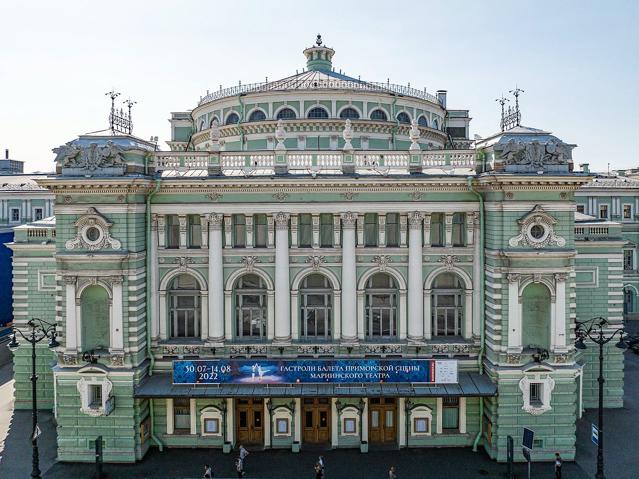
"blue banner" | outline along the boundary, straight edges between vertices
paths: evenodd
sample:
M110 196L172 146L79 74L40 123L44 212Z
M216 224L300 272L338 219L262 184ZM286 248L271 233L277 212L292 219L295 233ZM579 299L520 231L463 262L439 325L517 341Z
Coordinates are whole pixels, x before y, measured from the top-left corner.
M364 359L342 360L181 360L173 362L173 384L278 384L319 383L452 383L457 383L457 362L453 360L402 359L394 360Z

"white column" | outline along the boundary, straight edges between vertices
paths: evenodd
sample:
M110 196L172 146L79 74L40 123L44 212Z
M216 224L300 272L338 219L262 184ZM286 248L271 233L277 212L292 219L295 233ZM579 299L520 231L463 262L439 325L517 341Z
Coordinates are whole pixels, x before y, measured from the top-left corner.
M211 339L216 342L222 342L224 339L224 295L223 272L223 253L222 230L223 214L212 214L208 216L209 237L208 244L209 248L208 255L208 274L209 278L208 311L209 317L208 334Z
M558 350L564 351L566 348L566 273L558 273L554 275L556 284L555 315L554 342L554 347Z
M197 431L197 422L196 403L196 399L191 398L190 401L190 433L191 435L195 435Z
M355 341L357 338L357 320L356 267L355 234L357 215L351 212L342 214L342 305L342 340L347 341Z
M159 326L160 340L168 339L167 328L168 324L167 309L167 304L166 291L159 291Z
M200 321L201 327L200 336L202 341L207 341L209 337L209 324L210 320L209 307L208 291L201 290L200 294L201 302L201 316Z
M473 290L465 290L464 320L463 331L463 337L466 339L470 339L472 336L472 329L473 307Z
M431 307L431 299L432 289L425 289L423 294L424 314L424 336L425 340L430 340L432 336L432 330Z
M414 341L422 341L424 334L423 285L422 262L422 226L423 214L420 212L414 212L409 214L408 277L408 339Z
M508 351L521 352L522 337L520 312L519 293L519 274L507 274L508 284Z
M295 405L294 424L295 422L293 440L301 444L302 438L301 432L302 430L302 425L301 400L300 398L295 398Z
M341 336L341 290L333 290L333 305L334 309L332 330L333 332L333 340L338 340Z
M76 307L76 277L68 276L64 276L63 279L65 284L66 296L66 312L65 335L66 350L73 353L77 352L78 348Z
M232 302L232 290L225 290L224 293L224 326L224 339L230 342L233 338L233 325Z
M303 332L300 329L300 323L298 311L299 311L299 290L293 288L290 293L290 300L292 316L291 319L291 336L293 340L298 340Z
M158 234L158 215L155 213L152 217L151 230L151 242L149 246L149 251L151 267L149 274L150 274L150 286L151 290L150 295L152 303L151 332L151 336L153 340L157 340L159 336L160 322L159 299L158 289L159 267L157 250Z
M337 408L336 407L336 403L337 399L332 397L331 402L331 446L334 448L338 447L338 425L339 421Z
M436 412L437 416L436 427L436 433L438 434L442 434L443 430L443 400L440 396L436 401Z
M288 233L289 213L278 212L275 216L276 227L275 284L275 341L289 341L291 337L290 291L289 270L289 256Z
M172 435L174 432L174 425L173 402L173 398L166 398L166 431L167 435Z
M123 305L122 286L123 278L120 276L111 277L112 291L112 314L111 337L111 350L117 351L121 351L124 349L123 338Z
M406 410L405 406L406 398L399 398L398 412L398 416L397 421L398 421L399 441L399 447L405 447L406 445L407 432L406 427Z
M466 405L467 397L459 397L459 430L460 434L467 434L466 413Z
M368 414L369 399L364 397L364 407L360 415L361 422L360 426L362 429L362 441L368 442L369 435Z
M225 419L226 431L226 441L234 445L234 435L235 431L234 424L234 417L235 413L234 406L232 398L226 398L226 415Z

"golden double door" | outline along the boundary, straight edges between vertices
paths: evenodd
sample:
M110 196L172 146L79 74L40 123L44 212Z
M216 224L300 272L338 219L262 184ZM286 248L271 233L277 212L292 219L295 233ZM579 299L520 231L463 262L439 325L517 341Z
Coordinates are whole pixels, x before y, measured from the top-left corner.
M303 443L308 444L329 444L331 439L330 433L331 411L330 399L326 398L304 398L302 401L302 421Z
M247 445L263 445L264 439L264 399L236 399L236 427L238 444Z
M369 432L369 442L375 444L389 444L396 443L397 439L397 402L396 398L369 398L368 428Z

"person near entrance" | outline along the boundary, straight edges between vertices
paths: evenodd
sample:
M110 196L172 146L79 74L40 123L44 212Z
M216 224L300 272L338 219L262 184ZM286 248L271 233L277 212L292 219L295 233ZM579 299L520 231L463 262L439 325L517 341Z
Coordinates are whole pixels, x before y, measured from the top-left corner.
M561 473L562 467L562 459L559 453L556 453L555 456L554 466L555 474L555 479L561 479L562 477L562 471Z
M205 465L204 470L203 479L212 479L213 477L213 473L212 468L209 464Z
M394 466L391 466L388 473L388 479L397 479L398 476L397 475L396 470Z
M237 474L237 478L242 478L244 475L243 460L239 457L238 456L235 462L235 467Z
M239 450L239 457L242 462L243 470L245 470L246 466L245 458L249 455L249 451L241 444L240 443Z
M325 462L323 456L320 455L318 459L318 464L320 465L321 471L321 478L324 479L325 475Z
M316 462L315 466L314 467L315 475L315 479L323 479L323 470L319 462Z

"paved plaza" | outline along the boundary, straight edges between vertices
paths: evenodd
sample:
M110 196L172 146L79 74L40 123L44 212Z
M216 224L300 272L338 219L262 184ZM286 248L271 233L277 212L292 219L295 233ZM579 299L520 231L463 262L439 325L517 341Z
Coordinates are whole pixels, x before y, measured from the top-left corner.
M355 450L309 451L293 454L288 451L253 451L247 460L247 478L280 479L314 477L313 465L319 453L323 454L327 462L326 479L362 479L387 478L387 469L395 464L400 479L505 477L506 466L492 461L482 452L474 453L468 449L440 449L434 448L393 451L372 451L365 455ZM627 351L625 363L626 373L625 408L606 411L606 477L617 479L635 479L639 468L639 456L629 447L627 438L634 436L639 427L639 386L636 381L639 376L639 356ZM215 477L235 477L233 466L234 454L226 455L217 450L191 449L174 449L161 452L152 450L141 463L130 465L104 465L108 478L156 478L169 479L200 478L204 463L214 465ZM30 474L31 450L28 439L31 419L29 411L13 411L11 404L12 390L11 363L0 367L0 477L25 478ZM54 426L50 413L42 412L40 421L43 431L40 442L41 467L44 479L89 479L93 475L94 465L55 463ZM577 462L564 466L564 478L572 479L594 477L596 448L589 440L590 423L596 419L596 410L589 410L578 425L579 441L577 448ZM532 478L553 478L552 463L533 463ZM519 478L526 477L525 465L519 463L515 468ZM9 435L4 442L2 435L6 430Z

